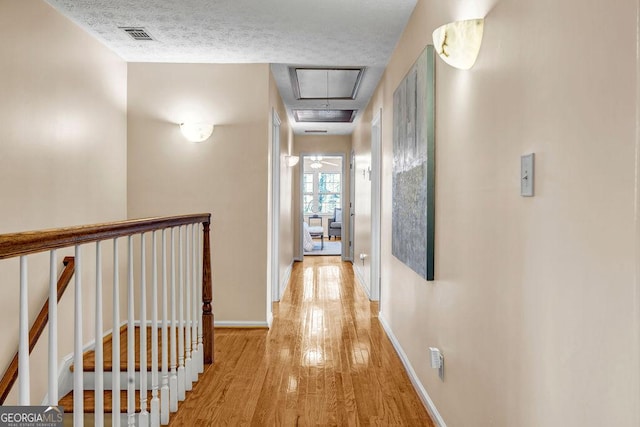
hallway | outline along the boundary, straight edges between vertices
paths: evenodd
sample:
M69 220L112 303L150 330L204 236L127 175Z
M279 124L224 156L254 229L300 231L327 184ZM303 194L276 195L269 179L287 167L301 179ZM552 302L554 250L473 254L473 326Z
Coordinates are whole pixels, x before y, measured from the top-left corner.
M178 415L170 422L172 426L214 425L291 426L354 426L358 425L433 426L425 409L419 400L391 344L376 318L377 304L371 303L355 281L351 264L340 261L339 257L306 257L303 263L295 263L289 285L281 302L274 307L273 329L215 329L215 363L206 370L203 377L181 406Z

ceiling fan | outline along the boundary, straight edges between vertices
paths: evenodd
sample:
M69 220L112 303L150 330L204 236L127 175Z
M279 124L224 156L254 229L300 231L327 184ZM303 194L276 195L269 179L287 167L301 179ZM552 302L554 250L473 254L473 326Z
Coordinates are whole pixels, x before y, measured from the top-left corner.
M322 167L324 163L325 164L333 166L340 166L337 164L322 160L322 156L311 156L310 158L311 162L309 166L314 169L318 169Z

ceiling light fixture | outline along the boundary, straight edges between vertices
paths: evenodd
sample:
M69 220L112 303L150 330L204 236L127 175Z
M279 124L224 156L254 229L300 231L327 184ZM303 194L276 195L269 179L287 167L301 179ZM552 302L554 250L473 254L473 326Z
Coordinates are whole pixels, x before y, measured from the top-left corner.
M210 137L214 129L214 125L202 122L188 122L186 123L181 123L180 128L183 135L188 141L196 143L205 141Z
M440 58L448 64L456 68L466 70L471 68L474 64L476 60L481 46L483 34L484 19L473 19L469 20L457 21L442 26L435 30L432 35L435 48Z

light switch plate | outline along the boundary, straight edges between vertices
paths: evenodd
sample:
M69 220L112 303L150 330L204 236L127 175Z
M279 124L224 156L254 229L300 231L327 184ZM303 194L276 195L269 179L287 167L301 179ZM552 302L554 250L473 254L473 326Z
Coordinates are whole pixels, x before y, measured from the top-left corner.
M534 197L534 153L529 154L521 156L521 196L526 197Z

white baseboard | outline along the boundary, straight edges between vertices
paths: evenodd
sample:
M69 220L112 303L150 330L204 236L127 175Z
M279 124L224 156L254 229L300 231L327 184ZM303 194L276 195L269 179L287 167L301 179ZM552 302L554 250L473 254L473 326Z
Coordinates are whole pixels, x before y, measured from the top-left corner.
M400 343L382 313L380 311L378 318L386 333L393 345L404 366L407 373L419 397L433 419L439 427L446 427L446 424L426 390L419 379Z
M368 298L371 300L371 295L370 291L365 284L366 282L359 266L355 263L353 265L353 269L360 285L365 292Z
M293 266L293 262L291 262L291 263L287 268L285 271L283 280L280 284L279 292L280 298L281 299L288 284L292 271Z
M269 312L267 315L267 326L270 330L271 329L273 322L274 317L272 312Z
M268 328L269 326L268 321L214 321L214 327L225 328Z

